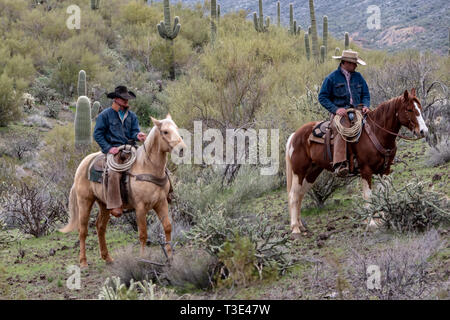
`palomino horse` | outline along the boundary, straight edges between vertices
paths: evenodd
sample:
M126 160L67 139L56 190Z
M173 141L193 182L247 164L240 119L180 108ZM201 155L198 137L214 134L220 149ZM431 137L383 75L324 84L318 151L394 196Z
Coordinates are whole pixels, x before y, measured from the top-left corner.
M68 225L63 228L60 232L69 232L78 228L80 243L80 267L88 267L86 258L85 241L87 236L89 216L94 203L96 200L100 209L96 222L96 226L101 256L107 263L114 262L108 252L105 237L106 228L110 217L110 211L106 207L102 184L88 181L88 167L91 162L100 152L89 155L83 159L76 171L73 185L70 192L69 204L70 216ZM178 151L186 147L178 132L178 128L169 114L162 121L151 118L154 125L142 146L137 149L135 162L129 171L132 175L145 174L151 174L158 177L164 177L167 160L167 153L173 150ZM147 238L147 226L146 215L151 209L155 210L163 226L166 239L165 249L170 257L171 249L170 243L172 226L168 216L168 206L167 197L170 185L168 180L164 187L145 181L137 181L131 175L130 182L130 194L128 204L123 209L135 209L141 247L140 254L144 254Z
M405 126L418 137L423 137L428 131L422 116L422 108L420 102L416 96L416 92L413 87L410 94L406 89L403 95L382 103L367 114L366 123L370 125L371 136L364 129L358 142L348 144L349 153L353 153L357 161L361 177L363 189L363 198L367 200L371 195L371 180L373 174L388 175L396 152L396 136L403 137L398 134L401 126ZM304 196L324 169L332 172L332 167L329 161L323 156L326 152L324 144L310 143L307 139L318 122L308 122L289 137L286 148L287 189L289 198L290 224L293 238L298 238L301 232L306 231L300 219L301 204ZM371 220L370 224L375 223Z

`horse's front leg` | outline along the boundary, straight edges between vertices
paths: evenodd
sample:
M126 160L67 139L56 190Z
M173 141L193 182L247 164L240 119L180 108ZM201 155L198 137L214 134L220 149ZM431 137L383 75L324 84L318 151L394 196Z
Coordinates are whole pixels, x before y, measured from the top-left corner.
M372 195L372 189L371 191L372 183L372 173L367 170L363 170L361 174L361 178L363 197L364 200L368 201ZM373 218L371 216L370 220L364 220L364 222L367 226L368 231L369 230L373 230L377 228L378 226L375 222ZM364 206L367 208L369 207L369 203L367 201Z
M159 219L162 223L165 234L166 243L165 244L165 249L170 260L172 257L171 237L172 227L169 217L168 210L168 203L166 198L163 198L165 199L160 202L159 202L155 208L154 208L157 214Z
M145 251L147 239L147 221L146 216L148 211L144 204L140 205L136 208L136 218L138 227L139 237L140 245L141 243L140 254L142 259L145 255Z

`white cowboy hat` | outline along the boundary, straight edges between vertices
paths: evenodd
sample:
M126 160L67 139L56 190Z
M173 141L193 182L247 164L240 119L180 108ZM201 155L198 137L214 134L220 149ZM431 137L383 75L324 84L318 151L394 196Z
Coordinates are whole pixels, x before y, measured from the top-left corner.
M357 63L362 65L366 65L366 62L365 62L361 59L358 57L358 52L350 50L343 50L342 52L342 56L332 56L333 59L337 59L350 62Z

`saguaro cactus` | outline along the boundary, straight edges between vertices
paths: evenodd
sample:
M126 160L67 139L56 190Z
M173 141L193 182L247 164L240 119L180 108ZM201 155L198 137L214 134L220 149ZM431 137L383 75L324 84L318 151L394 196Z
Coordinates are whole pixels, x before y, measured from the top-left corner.
M340 49L341 48L337 47L335 49L335 56L339 56L340 54Z
M325 48L325 55L327 55L328 51L328 18L325 14L325 16L323 16L323 45Z
M345 32L345 36L344 45L345 50L348 50L350 46L350 43L349 36L348 32Z
M259 19L256 12L253 13L253 18L255 30L258 32L267 32L269 27L270 21L270 19L266 19L266 25L264 25L263 8L262 4L262 0L259 0Z
M216 39L217 35L217 27L216 23L217 19L217 7L216 0L211 0L211 13L210 17L211 33L211 42L214 43Z
M311 35L312 49L312 53L315 60L316 61L318 61L319 57L318 37L317 30L316 18L315 17L314 2L313 0L309 0L310 13L311 23L311 32L310 37Z
M92 143L91 126L91 112L90 101L88 97L84 96L80 96L77 101L76 105L75 124L74 122L75 128L75 146L88 146Z
M91 0L91 8L92 10L96 10L100 8L99 7L100 0Z
M305 49L307 60L310 60L310 49L309 34L307 33L306 32L304 37L305 43Z
M323 63L325 62L326 53L325 46L322 45L320 48L320 62Z
M217 24L219 25L220 22L221 8L219 3L217 6Z
M289 5L289 33L292 34L293 30L294 21L293 14L293 5L291 2Z
M95 101L92 106L91 113L91 114L92 119L96 119L94 118L98 115L100 107L100 102L96 101Z
M277 4L277 26L280 27L281 23L281 17L280 19L281 12L280 5L280 1L278 1Z
M170 79L174 80L175 78L174 56L173 45L173 41L177 36L180 30L181 26L179 22L179 18L177 15L174 20L174 24L173 28L171 27L170 10L170 5L169 0L164 0L164 21L162 21L157 25L157 29L161 37L166 40L167 46L169 53L169 69Z
M77 88L78 96L86 96L87 94L86 77L86 73L84 70L80 70L79 72L78 79L78 83Z

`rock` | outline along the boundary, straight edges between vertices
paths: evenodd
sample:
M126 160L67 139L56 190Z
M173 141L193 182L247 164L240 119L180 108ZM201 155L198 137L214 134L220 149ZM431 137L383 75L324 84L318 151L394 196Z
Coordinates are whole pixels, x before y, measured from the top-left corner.
M324 247L325 243L323 240L319 240L318 242L317 240L317 247L320 248Z
M49 256L54 256L56 252L55 249L51 248L49 251Z
M327 225L327 231L335 230L336 228L334 224L332 223L331 223Z
M46 275L45 274L41 274L40 276L40 280L45 280L46 279Z
M443 173L440 174L438 173L436 174L432 177L432 181L436 181L441 180L441 179L443 175Z
M329 234L327 233L323 233L318 235L318 240L325 240L329 238Z
M62 250L66 250L69 248L65 245L64 245L59 249Z

